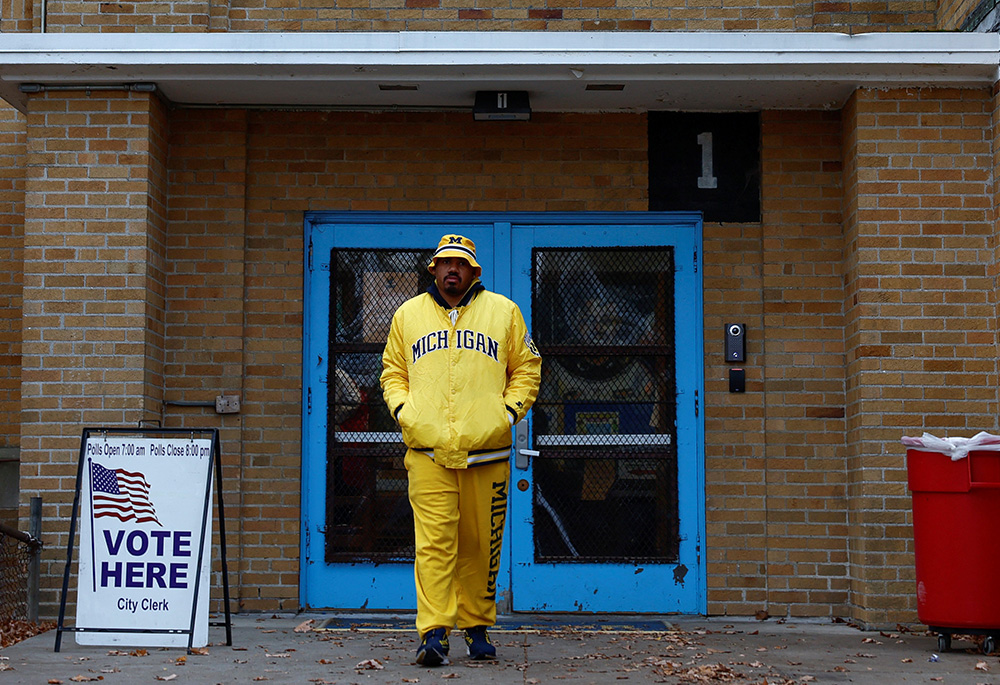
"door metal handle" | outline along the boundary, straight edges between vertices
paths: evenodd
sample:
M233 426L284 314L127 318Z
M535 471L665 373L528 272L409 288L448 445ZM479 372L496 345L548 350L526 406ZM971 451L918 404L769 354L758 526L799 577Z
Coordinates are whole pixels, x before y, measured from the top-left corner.
M527 469L530 463L530 457L536 457L540 455L539 451L523 449L524 450L518 450L515 456L515 464L516 468L523 470Z
M522 470L526 470L529 466L531 457L535 457L539 456L539 451L528 449L528 429L527 420L523 420L515 426L515 468Z

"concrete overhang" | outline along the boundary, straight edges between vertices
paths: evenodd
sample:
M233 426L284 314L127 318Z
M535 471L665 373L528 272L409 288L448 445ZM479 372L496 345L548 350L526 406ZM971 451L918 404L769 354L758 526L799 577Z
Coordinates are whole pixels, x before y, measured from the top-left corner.
M652 110L741 111L765 109L836 109L857 88L933 87L990 88L998 79L1000 36L986 33L878 33L850 35L832 33L634 32L382 32L378 33L0 34L0 97L24 112L28 102L25 88L110 88L152 83L172 104L196 106L306 107L371 110L437 108L470 110L477 90L526 90L533 111L641 111Z

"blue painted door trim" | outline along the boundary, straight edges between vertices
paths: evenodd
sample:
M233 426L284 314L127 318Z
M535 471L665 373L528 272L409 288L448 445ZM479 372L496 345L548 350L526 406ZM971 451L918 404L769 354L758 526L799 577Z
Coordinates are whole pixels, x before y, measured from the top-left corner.
M326 364L329 324L331 248L430 248L445 233L463 233L475 241L486 287L512 297L530 318L530 246L557 243L561 246L663 244L667 237L680 253L686 251L693 256L690 265L677 270L677 329L684 332L684 363L677 366L678 413L689 410L703 393L701 269L694 268L701 251L701 223L698 215L671 213L422 213L314 212L305 216L305 310L303 340L303 426L300 603L307 608L412 610L415 605L412 564L326 564L324 559L326 495ZM678 419L678 440L687 455L679 477L683 540L681 558L688 570L682 585L674 587L672 568L670 582L634 584L636 576L654 577L629 566L596 565L588 572L604 589L621 583L627 590L608 594L608 600L588 603L587 611L617 611L705 613L703 418ZM580 610L579 605L565 609L531 598L549 595L565 583L565 565L551 568L525 562L523 545L531 545L530 520L524 521L525 502L516 499L517 489L511 488L513 493L498 591L501 597L513 597L514 610ZM517 556L522 567L512 572L513 557ZM656 600L657 593L668 593L667 603ZM584 580L583 592L594 583Z

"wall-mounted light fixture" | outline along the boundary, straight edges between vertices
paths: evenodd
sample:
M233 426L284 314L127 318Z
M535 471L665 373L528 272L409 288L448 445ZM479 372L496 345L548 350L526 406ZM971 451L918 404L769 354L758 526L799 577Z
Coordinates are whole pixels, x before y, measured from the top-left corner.
M477 91L473 111L475 121L520 121L529 120L531 113L527 91Z

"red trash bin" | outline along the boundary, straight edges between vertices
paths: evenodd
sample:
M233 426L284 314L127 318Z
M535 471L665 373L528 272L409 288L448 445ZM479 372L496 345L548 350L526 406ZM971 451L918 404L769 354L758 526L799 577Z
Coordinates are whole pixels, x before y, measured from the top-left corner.
M971 451L967 457L953 461L945 454L908 449L907 454L908 481L912 496L918 611L919 620L939 634L939 648L945 652L950 646L950 636L955 633L986 635L982 648L984 653L992 652L1000 632L1000 543L996 537L1000 525L1000 451Z

